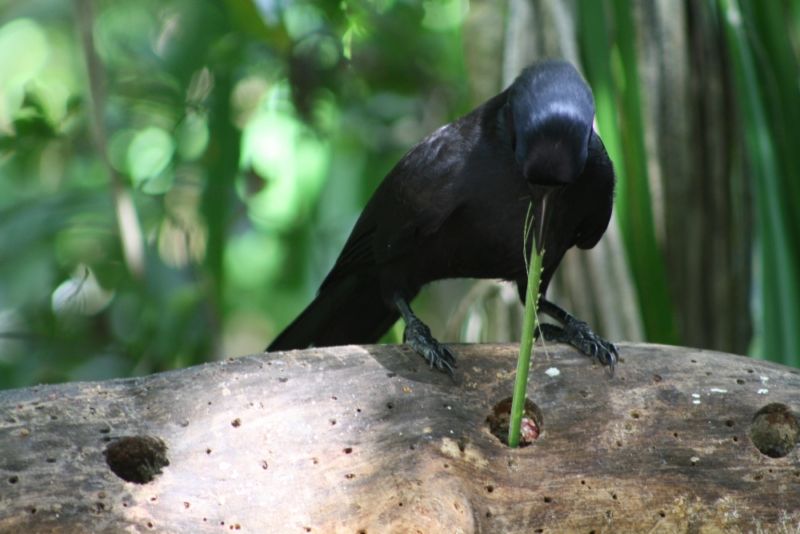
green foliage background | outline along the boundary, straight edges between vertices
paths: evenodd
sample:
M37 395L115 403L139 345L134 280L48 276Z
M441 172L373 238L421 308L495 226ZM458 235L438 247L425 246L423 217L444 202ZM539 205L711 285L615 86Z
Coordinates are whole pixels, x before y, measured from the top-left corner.
M405 150L429 132L479 103L469 88L472 77L465 58L469 4L465 1L346 0L341 2L272 0L131 0L62 2L30 0L23 2L0 1L0 389L43 382L137 375L258 351L309 302L372 190ZM728 38L745 125L750 176L755 185L759 220L752 314L761 340L752 350L797 364L800 356L800 216L794 207L800 198L798 51L800 9L794 2L708 2ZM657 296L638 300L649 339L681 343L666 285L669 275L654 237L635 58L637 51L627 0L580 2L587 31L581 33L586 74L598 97L598 119L621 176L617 211L636 287ZM136 217L124 216L129 199Z

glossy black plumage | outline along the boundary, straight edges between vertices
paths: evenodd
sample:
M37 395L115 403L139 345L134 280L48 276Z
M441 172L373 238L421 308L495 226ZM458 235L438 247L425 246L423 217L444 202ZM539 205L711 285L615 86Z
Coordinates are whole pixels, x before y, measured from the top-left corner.
M463 117L436 130L411 149L386 176L365 207L333 268L321 285L317 298L267 347L270 351L377 341L401 314L406 322L406 340L435 366L451 372L452 353L437 341L406 305L425 284L438 279L463 277L504 279L516 282L523 299L527 280L522 243L525 219L531 200L538 231L543 234L545 253L542 280L542 296L565 252L571 247L592 248L607 228L613 207L614 171L599 136L592 129L594 106L590 89L570 64L554 60L529 67L505 90ZM549 327L543 332L549 337L567 342L613 366L617 350L554 304L543 301L542 311L561 321L564 327ZM544 195L548 195L544 218L542 213Z

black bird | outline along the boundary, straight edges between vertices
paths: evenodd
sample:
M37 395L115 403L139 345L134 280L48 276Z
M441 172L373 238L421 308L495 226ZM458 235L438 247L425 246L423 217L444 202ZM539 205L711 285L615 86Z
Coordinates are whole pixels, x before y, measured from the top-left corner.
M538 310L560 322L562 326L546 324L539 331L546 339L568 343L612 369L618 358L616 347L595 334L586 324L544 298L548 285L565 252L571 247L592 248L604 233L611 217L615 179L612 164L598 134L593 130L594 106L592 92L575 68L565 61L544 61L524 69L511 86L461 118L434 131L406 154L384 179L366 205L333 268L323 282L315 299L268 347L269 351L376 342L400 316L405 322L404 340L432 365L451 374L455 361L452 352L432 336L430 330L412 311L409 304L424 284L444 278L493 278L515 281L524 303L527 279L523 249L524 226L531 201L537 245L545 249ZM529 238L526 255L532 245Z

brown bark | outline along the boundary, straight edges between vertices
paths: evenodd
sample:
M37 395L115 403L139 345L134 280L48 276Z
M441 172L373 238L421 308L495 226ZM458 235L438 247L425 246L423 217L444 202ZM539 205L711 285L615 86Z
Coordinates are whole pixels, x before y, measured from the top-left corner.
M791 434L792 415L774 402L798 410L799 371L728 354L674 347L624 343L615 377L563 345L549 346L547 356L537 350L528 392L543 414L541 437L527 448L510 450L488 431L486 420L495 405L511 393L516 345L454 345L460 363L454 380L428 369L420 358L401 346L351 346L246 357L135 379L56 385L0 392L0 532L565 532L718 532L794 530L800 527L800 459ZM765 438L776 424L789 454L774 458L761 453L752 440ZM110 470L109 461L127 478L153 479L147 483L127 482ZM755 426L754 415L766 405L772 405Z

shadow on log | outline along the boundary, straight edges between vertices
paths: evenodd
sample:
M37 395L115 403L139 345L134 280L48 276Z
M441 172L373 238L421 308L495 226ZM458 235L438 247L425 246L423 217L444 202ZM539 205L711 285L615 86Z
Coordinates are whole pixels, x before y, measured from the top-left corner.
M496 404L511 395L517 345L454 345L459 361L455 381L428 369L420 358L401 346L348 346L245 357L141 378L92 383L75 383L0 392L0 532L432 532L674 532L794 531L800 527L800 457L796 445L800 374L797 370L733 355L675 347L623 343L615 377L563 345L535 351L529 393L542 413L542 435L530 446L512 451L491 434L486 421Z

